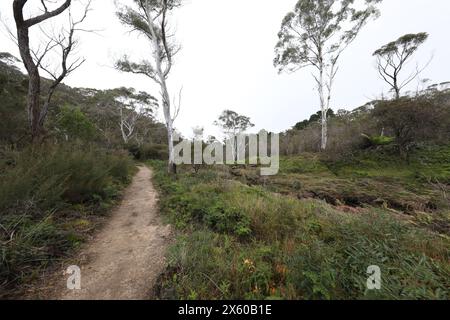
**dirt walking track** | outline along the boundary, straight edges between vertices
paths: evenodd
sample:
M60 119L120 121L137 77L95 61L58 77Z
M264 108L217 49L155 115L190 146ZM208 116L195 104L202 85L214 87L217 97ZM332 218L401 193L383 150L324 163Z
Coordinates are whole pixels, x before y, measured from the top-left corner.
M171 232L170 226L163 225L159 217L157 206L157 194L151 182L152 172L149 168L141 166L132 183L125 192L123 201L114 211L105 226L81 252L81 261L86 261L81 264L81 290L68 290L66 285L67 277L62 277L59 288L51 299L76 300L102 300L107 299L118 300L127 299L138 300L151 298L151 291L165 266L165 255Z

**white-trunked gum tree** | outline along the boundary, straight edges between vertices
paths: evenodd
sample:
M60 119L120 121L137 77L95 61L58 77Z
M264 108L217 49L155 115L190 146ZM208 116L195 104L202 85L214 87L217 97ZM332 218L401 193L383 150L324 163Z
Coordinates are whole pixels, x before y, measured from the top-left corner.
M315 70L313 76L316 83L320 101L322 130L321 143L321 149L325 150L327 146L328 134L327 116L330 109L333 85L339 69L339 60L343 52L355 39L361 30L371 18L375 18L380 15L376 5L382 0L299 0L293 12L289 12L282 21L281 30L278 35L279 41L275 49L274 66L281 71L294 72L303 68L312 66Z
M178 52L180 48L173 40L174 36L168 29L168 17L170 12L181 5L181 0L134 0L134 6L124 6L117 14L121 22L128 27L144 36L150 43L152 50L151 54L151 59L145 59L137 63L132 61L126 56L116 62L116 68L122 71L146 76L152 80L160 86L161 94L161 100L168 136L168 151L169 155L168 168L169 173L176 174L176 165L174 159L174 122L178 115L180 110L180 103L181 91L178 103L171 103L167 80L173 65L173 58Z

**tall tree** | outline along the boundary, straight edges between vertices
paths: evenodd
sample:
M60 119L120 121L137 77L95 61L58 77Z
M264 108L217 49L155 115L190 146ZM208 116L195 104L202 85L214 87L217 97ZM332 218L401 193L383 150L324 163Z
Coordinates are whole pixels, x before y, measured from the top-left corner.
M30 46L30 40L29 31L32 27L40 24L63 13L71 6L71 0L66 0L60 6L53 10L48 10L50 4L55 2L43 0L41 2L43 13L25 20L23 11L28 0L13 0L13 6L14 18L17 30L17 42L22 60L29 76L29 81L27 103L29 125L31 129L31 136L34 142L42 135L43 127L47 116L50 103L54 93L59 84L72 72L84 63L84 59L77 59L71 63L68 60L71 53L73 52L76 42L74 35L78 29L78 25L84 21L89 10L90 3L85 7L84 14L80 20L73 21L71 14L69 18L70 26L67 31L62 31L60 34L51 36L44 32L43 33L47 39L43 50L34 51ZM48 66L44 66L44 59L49 53L59 48L60 50L61 59L60 66L60 70L56 72L51 72ZM48 90L43 107L41 107L41 81L39 69L43 69L52 77L53 81Z
M415 34L407 34L394 41L387 44L376 50L373 54L377 59L377 68L380 75L385 82L388 83L395 95L395 99L399 99L401 95L401 90L418 77L421 72L425 69L428 64L421 68L417 66L414 72L410 73L404 80L400 80L400 75L411 58L421 45L427 40L429 35L426 33L419 33Z
M334 81L338 71L338 62L345 49L352 43L368 20L379 15L379 11L375 6L382 0L299 0L296 5L294 11L287 14L282 23L281 30L278 35L279 41L275 50L276 56L274 60L274 65L279 68L279 72L285 71L292 72L311 66L317 71L313 74L316 84L320 100L322 130L321 149L326 149L328 137L327 122L327 115L330 105Z
M173 34L170 34L168 28L168 16L172 10L181 5L181 0L134 0L135 7L126 6L118 12L118 16L121 22L129 27L133 30L145 36L150 43L152 48L152 60L144 60L138 63L131 62L127 56L123 58L116 63L116 67L122 71L147 76L160 86L163 110L167 129L168 137L169 160L168 169L168 173L176 173L173 136L174 136L174 122L178 115L180 108L180 101L172 106L167 81L169 75L173 64L173 58L180 49L173 41Z

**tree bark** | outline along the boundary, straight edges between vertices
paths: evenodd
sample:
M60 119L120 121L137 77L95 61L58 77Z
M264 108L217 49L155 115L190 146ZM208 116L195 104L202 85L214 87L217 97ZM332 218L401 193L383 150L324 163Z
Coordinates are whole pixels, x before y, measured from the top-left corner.
M171 110L170 96L168 90L165 73L163 72L162 67L163 53L159 42L159 38L153 20L151 16L151 8L149 3L147 0L147 20L150 32L152 36L152 42L154 49L154 58L156 65L156 72L159 82L161 90L163 109L163 111L166 123L168 139L168 150L169 154L168 165L168 174L176 174L176 168L174 150L173 133L174 135L173 120ZM164 42L166 39L160 39ZM162 37L166 36L163 33ZM171 59L168 56L167 59ZM165 23L163 20L163 24Z
M319 75L318 88L320 100L321 110L321 149L322 151L326 150L327 146L328 135L327 124L328 126L327 119L327 114L328 112L325 100L324 86L324 67L322 61L320 64L319 71Z
M40 76L38 68L31 55L31 51L29 45L29 30L23 19L22 8L17 2L14 2L14 14L17 27L17 37L20 54L25 67L29 76L28 83L27 105L29 126L30 126L32 140L34 140L40 136L42 130L39 125L40 111Z
M394 72L393 81L393 87L395 96L396 97L394 98L398 100L400 97L400 89L398 85L398 80L397 71Z
M29 28L61 13L67 9L71 5L71 0L66 0L65 3L55 10L50 12L46 11L42 15L25 20L23 16L23 8L28 0L14 0L13 5L13 9L14 17L17 29L17 38L19 51L23 62L29 76L29 81L27 101L28 119L31 132L31 137L33 142L37 141L40 137L42 135L44 122L47 112L48 105L46 104L44 109L41 110L40 100L41 86L41 82L38 65L34 61L31 52L29 34Z
M156 45L155 55L156 59L157 73L160 80L160 85L162 94L163 110L165 118L167 128L168 138L168 149L169 153L168 166L168 172L172 174L176 174L176 169L174 153L174 149L173 134L174 134L173 121L171 113L171 108L170 97L167 86L166 79L162 71L161 63L162 57L162 53L158 45Z

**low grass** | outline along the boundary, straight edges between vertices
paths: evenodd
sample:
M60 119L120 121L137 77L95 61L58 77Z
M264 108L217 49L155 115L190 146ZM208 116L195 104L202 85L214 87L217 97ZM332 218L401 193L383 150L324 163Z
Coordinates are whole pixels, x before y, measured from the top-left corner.
M259 185L270 191L299 198L312 198L324 200L333 205L340 206L362 207L368 205L397 211L412 216L427 214L434 222L430 223L430 227L445 233L450 233L450 199L450 146L430 146L417 149L411 156L409 162L402 160L393 152L388 147L361 152L356 154L345 161L333 162L325 160L318 154L305 154L294 157L285 157L281 159L279 175L271 177L260 177L257 168L251 167L242 167L232 170L232 176L244 183L250 185Z
M416 225L408 219L402 219L386 209L369 207L347 212L318 199L299 199L289 194L284 195L272 192L267 184L253 185L242 183L240 173L229 174L233 169L221 167L202 168L197 175L190 167L179 168L178 177L170 177L165 173L166 164L153 160L150 164L155 170L154 178L161 194L160 206L163 214L179 231L179 236L169 255L169 266L158 287L159 296L164 299L448 299L450 283L449 250L450 240L447 236ZM367 291L367 267L378 264L382 272L382 290ZM309 165L300 174L314 173L321 176L328 167L318 163ZM282 164L282 174L295 171L296 158Z
M440 181L442 183L450 184L450 146L423 146L416 149L411 153L408 161L402 159L389 147L359 152L346 161L342 161L330 164L331 171L341 176L352 177L391 178L397 179L417 185L423 183Z
M44 146L17 152L6 152L1 158L0 179L0 298L19 294L23 287L39 277L44 270L60 259L65 257L82 244L87 237L102 221L103 217L119 197L121 191L129 181L135 169L134 164L126 153L109 151L90 146Z

